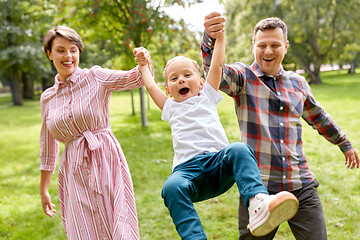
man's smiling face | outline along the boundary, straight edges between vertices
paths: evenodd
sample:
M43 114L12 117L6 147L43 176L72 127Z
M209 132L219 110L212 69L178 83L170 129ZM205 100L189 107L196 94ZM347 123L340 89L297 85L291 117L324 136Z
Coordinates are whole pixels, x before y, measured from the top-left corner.
M255 38L253 45L253 53L256 61L260 68L265 74L269 75L276 76L280 69L281 64L286 54L289 43L284 38L283 32L281 28L274 28L276 29L271 29L257 32Z

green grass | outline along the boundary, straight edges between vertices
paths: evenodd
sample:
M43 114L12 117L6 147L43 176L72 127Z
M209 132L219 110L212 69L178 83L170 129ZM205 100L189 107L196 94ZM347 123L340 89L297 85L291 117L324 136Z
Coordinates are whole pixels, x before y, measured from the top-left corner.
M0 239L65 239L60 213L57 192L57 174L54 175L51 183L50 192L58 212L56 218L49 218L42 212L39 193L39 135L41 120L39 100L25 101L23 107L12 107L10 97L1 97L0 103ZM136 116L131 115L129 92L114 93L111 102L111 117L112 129L119 140L128 161L134 185L140 227L141 239L147 240L160 239L179 239L167 210L163 203L160 193L163 184L171 172L173 152L169 124L160 119L161 113L151 101L148 116L149 127L145 128L141 127L138 91L136 91ZM320 183L319 191L324 209L329 239L340 240L360 239L360 182L360 169L350 170L345 167L343 155L339 149L322 138L304 122L304 148L312 170ZM324 84L312 86L314 95L347 134L356 149L360 152L360 93L360 74L350 76L340 72L330 72L323 75ZM237 216L238 194L235 186L231 190L218 198L195 204L209 239L237 239ZM219 106L220 117L231 142L240 141L240 133L236 119L232 100L226 96ZM294 239L287 224L281 224L276 240Z

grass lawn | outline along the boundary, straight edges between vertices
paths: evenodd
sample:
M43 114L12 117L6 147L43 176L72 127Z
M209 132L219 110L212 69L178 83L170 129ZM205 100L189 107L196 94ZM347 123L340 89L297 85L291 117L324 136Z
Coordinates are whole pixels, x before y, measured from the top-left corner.
M50 218L43 214L40 202L39 189L39 136L41 121L39 99L25 102L23 107L13 107L10 97L1 97L0 103L0 239L48 239L65 239L60 213L57 192L57 173L53 176L50 192L58 212L56 217ZM114 93L111 102L111 117L112 129L119 140L128 161L134 184L141 236L143 240L164 239L179 239L167 210L163 203L160 193L163 184L171 172L173 150L169 124L160 119L161 113L149 99L148 128L141 127L138 92L136 89L136 116L131 115L130 92ZM360 169L350 170L345 167L343 155L337 146L332 145L304 122L303 134L304 148L312 170L320 183L318 190L323 204L329 239L344 240L360 239ZM356 149L360 154L360 73L352 76L338 71L323 73L323 85L312 85L314 96L333 117L352 142ZM237 239L237 215L238 193L235 185L231 190L215 199L195 204L209 239ZM232 100L226 96L218 106L221 120L231 142L240 141L240 135ZM287 224L281 225L275 240L294 239Z

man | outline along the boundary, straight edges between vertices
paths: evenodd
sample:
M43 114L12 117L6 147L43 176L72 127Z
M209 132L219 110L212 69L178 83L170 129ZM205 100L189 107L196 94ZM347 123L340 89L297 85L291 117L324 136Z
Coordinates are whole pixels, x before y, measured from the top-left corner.
M322 207L317 190L319 184L310 169L302 147L302 134L301 117L329 141L338 145L345 156L345 164L350 168L359 167L359 159L349 140L330 116L313 97L310 87L304 77L292 72L283 70L282 62L287 52L289 45L286 25L278 18L262 19L255 27L253 35L253 53L255 60L251 66L238 62L231 65L224 65L220 90L233 97L240 129L242 141L250 145L254 150L263 182L271 195L281 191L290 191L299 199L299 212L288 222L296 239L327 239L326 228ZM218 13L211 13L205 17L205 31L201 46L205 72L207 72L211 61L213 48L215 40L224 30L226 19ZM277 229L265 236L258 238L251 235L247 228L248 222L248 213L240 197L239 210L239 239L271 239L275 236Z

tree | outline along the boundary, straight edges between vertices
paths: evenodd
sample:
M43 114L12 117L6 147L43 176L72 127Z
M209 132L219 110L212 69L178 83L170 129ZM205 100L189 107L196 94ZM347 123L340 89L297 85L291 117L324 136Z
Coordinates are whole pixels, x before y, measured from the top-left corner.
M328 60L332 63L339 64L340 66L345 65L350 65L349 74L355 74L355 69L360 59L360 25L355 23L360 19L357 17L360 10L360 1L344 1L341 5L342 10L339 12L347 12L339 20L337 23L337 36L335 41L334 46L330 53Z
M309 0L281 0L266 1L256 0L251 1L241 0L237 0L226 3L227 16L230 22L232 37L228 37L228 43L232 42L236 36L241 36L237 39L251 39L252 29L259 20L266 17L274 16L278 16L287 24L290 46L287 57L293 60L305 70L310 83L321 83L320 74L320 68L323 62L328 60L329 56L345 27L344 22L353 23L350 19L357 15L354 9L358 9L359 4L357 0L319 0L315 1ZM249 51L243 50L239 52L248 54ZM246 46L250 46L248 42Z
M9 0L5 1L0 1L0 17L3 23L0 27L0 74L5 78L10 80L11 91L14 105L23 105L23 97L22 92L27 94L24 96L31 97L32 96L34 76L42 76L48 72L46 65L47 64L41 51L41 34L46 26L47 18L47 12L43 11L43 1L38 0L28 1L14 1ZM23 86L30 88L22 90Z

